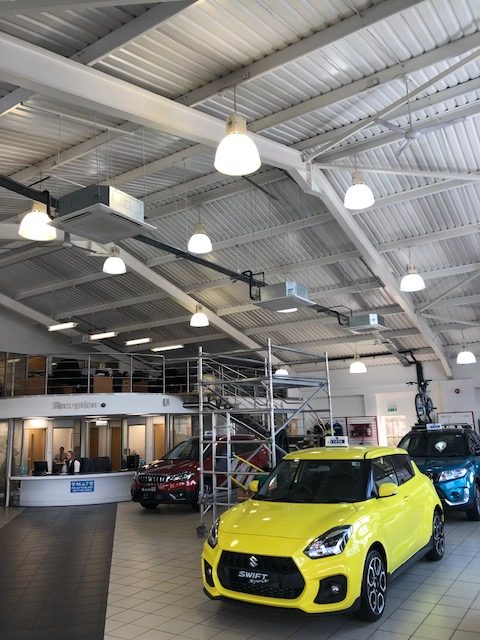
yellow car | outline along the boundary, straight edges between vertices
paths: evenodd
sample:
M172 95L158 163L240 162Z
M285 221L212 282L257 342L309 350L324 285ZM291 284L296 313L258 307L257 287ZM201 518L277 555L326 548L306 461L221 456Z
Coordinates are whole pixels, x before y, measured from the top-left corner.
M360 446L309 449L288 454L258 489L258 481L250 484L254 497L232 508L219 517L212 527L202 553L203 588L210 598L225 598L278 607L299 609L309 613L334 612L355 608L363 619L372 621L380 618L385 608L387 585L392 577L416 559L425 556L431 560L441 560L445 547L442 505L430 480L420 472L404 450L396 448Z

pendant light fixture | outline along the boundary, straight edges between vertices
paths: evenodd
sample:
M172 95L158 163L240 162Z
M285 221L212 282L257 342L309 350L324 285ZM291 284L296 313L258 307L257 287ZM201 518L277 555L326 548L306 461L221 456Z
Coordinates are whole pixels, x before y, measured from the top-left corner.
M408 262L406 267L407 273L402 278L400 284L400 291L405 292L414 292L419 291L425 289L425 283L422 277L418 272L415 266L411 260L411 250L409 247L409 251Z
M274 376L277 377L284 377L289 376L289 373L285 366L281 366L281 367L277 369L274 373Z
M190 237L187 248L190 253L197 254L206 254L212 252L212 244L210 239L206 233L205 234L205 229L202 223L198 222L195 227L193 235Z
M414 292L419 291L425 289L425 283L422 277L418 272L416 268L412 263L407 263L407 274L402 277L400 284L400 291L405 292Z
M258 150L256 144L247 134L246 119L242 116L237 114L236 101L236 90L234 86L233 92L234 106L234 113L229 115L226 120L226 135L220 142L217 148L215 156L214 165L215 169L222 174L234 176L241 176L250 174L258 170L261 166L261 162Z
M366 366L360 359L359 354L355 355L354 359L350 365L349 372L353 374L362 374L367 372L367 370Z
M123 260L120 256L120 250L116 247L111 247L109 257L105 261L102 268L103 272L109 274L114 275L118 275L122 274L126 272L126 268L125 264Z
M462 365L467 364L472 364L476 363L476 357L473 352L467 350L465 345L463 345L462 350L458 353L456 361L457 363Z
M344 200L344 207L350 210L363 210L373 205L375 201L373 193L369 186L365 184L362 172L357 170L357 160L355 155L355 169L352 175L352 184L345 193Z
M465 344L463 344L462 349L458 354L456 360L457 364L463 365L468 364L472 364L476 363L476 358L473 352L467 350ZM464 334L462 330L462 342L464 342Z
M353 374L362 374L367 372L366 365L361 361L359 356L357 352L357 344L355 341L355 355L353 360L350 365L349 372Z
M23 238L36 241L48 241L55 240L57 236L56 229L49 224L50 218L47 212L47 205L37 201L33 201L31 209L23 218L18 229L18 234Z
M204 327L209 326L209 320L206 314L202 310L201 305L197 305L195 313L192 316L190 320L190 327Z

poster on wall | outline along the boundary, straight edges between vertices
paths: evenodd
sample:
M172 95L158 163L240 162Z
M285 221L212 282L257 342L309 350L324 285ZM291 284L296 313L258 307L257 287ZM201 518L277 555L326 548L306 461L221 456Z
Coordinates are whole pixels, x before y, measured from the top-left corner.
M475 429L474 415L472 411L467 411L465 412L439 412L437 415L437 421L445 426L458 425L467 425L474 429Z
M377 420L375 416L358 416L354 417L348 417L346 420L349 440L351 444L372 445L378 445L378 437Z

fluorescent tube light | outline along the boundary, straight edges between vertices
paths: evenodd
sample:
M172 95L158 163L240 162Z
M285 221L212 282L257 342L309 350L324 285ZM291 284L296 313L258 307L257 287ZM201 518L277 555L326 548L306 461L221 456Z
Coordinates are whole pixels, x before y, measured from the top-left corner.
M59 331L76 328L78 324L77 322L69 321L71 322L67 322L56 324L51 325L47 328L49 332Z

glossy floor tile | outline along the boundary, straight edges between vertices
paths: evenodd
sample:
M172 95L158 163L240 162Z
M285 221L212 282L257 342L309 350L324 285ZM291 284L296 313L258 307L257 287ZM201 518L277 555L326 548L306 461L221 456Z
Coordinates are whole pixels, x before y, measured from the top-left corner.
M453 514L446 522L447 550L445 558L437 564L423 559L390 584L388 595L387 608L382 618L377 623L364 623L351 614L311 616L297 612L209 600L202 592L199 560L202 543L195 532L200 518L187 507L162 506L153 511L145 511L138 504L124 503L118 505L105 630L105 640L124 638L134 640L366 640L480 640L480 523L468 522L463 514Z

